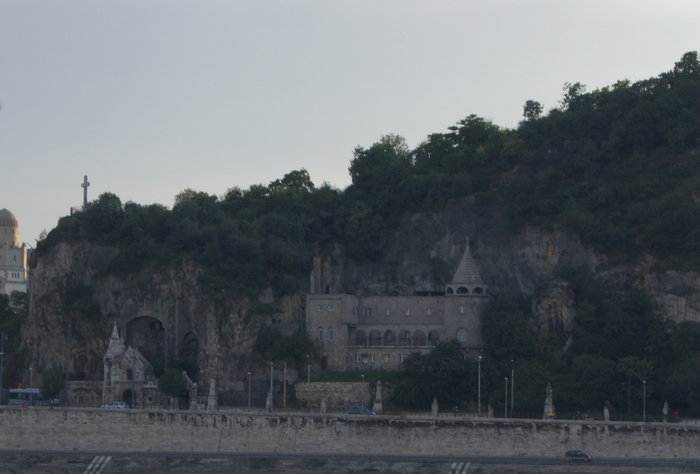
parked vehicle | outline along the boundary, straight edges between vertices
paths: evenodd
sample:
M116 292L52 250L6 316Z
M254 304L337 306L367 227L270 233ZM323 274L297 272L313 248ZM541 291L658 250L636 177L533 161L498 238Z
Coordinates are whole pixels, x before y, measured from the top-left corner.
M353 405L349 407L349 409L348 414L369 415L376 415L376 413L370 410L363 406L356 405Z
M582 451L576 450L571 450L566 452L565 457L566 462L591 462L592 458L593 457Z
M604 421L604 416L601 412L594 410L590 411L581 413L582 412L577 412L576 419L590 421Z
M101 406L101 408L110 409L125 409L127 405L123 402L111 402L111 403L104 405Z

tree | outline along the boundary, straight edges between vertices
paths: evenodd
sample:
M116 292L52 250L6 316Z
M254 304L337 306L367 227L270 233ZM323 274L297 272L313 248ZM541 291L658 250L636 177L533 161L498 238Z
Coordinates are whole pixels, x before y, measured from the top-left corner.
M631 411L631 393L632 379L636 378L640 380L646 380L654 367L650 361L640 359L636 356L627 356L618 360L616 369L627 377L628 387L628 411Z
M398 377L398 382L394 391L393 401L400 405L422 408L429 406L433 397L437 397L439 403L444 405L451 406L457 405L465 399L472 384L470 384L473 361L466 362L463 358L461 345L456 340L439 343L430 353L425 355L416 352L411 354L405 359Z
M540 117L543 110L543 106L539 102L531 100L527 100L523 108L523 117L527 120L534 120Z
M164 375L159 378L157 384L159 389L166 394L173 397L184 397L188 391L187 383L182 373L178 370L174 368L169 368Z
M53 399L57 398L60 392L65 387L65 375L59 367L52 367L41 372L42 380L40 390L43 399Z

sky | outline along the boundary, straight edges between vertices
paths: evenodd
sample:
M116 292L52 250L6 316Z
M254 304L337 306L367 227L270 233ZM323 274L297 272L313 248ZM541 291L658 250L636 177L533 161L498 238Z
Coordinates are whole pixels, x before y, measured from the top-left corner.
M89 200L111 191L125 202L173 204L174 195L187 188L222 196L230 187L272 182L290 171L306 168L317 185L327 182L341 189L350 184L348 168L355 146L369 147L387 133L402 135L411 147L474 113L508 129L518 126L525 100L538 100L548 110L557 106L565 82L581 82L591 90L625 79L636 81L670 70L685 52L700 50L700 0L443 0L195 1L163 0L0 0L0 164L2 168L0 207L10 209L19 220L22 240L34 246L42 229L50 231L72 206L81 206L83 175L89 176Z

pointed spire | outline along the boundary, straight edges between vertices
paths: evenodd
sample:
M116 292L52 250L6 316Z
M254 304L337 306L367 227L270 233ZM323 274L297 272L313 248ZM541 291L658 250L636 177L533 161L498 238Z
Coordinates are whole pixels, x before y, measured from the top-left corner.
M105 359L112 359L123 355L125 351L125 346L119 334L116 320L114 323L109 345L105 354Z
M467 236L466 241L466 247L463 256L453 277L446 289L448 294L466 293L463 291L459 291L461 287L468 289L468 293L485 294L487 287L481 277L475 262L471 254L469 239Z

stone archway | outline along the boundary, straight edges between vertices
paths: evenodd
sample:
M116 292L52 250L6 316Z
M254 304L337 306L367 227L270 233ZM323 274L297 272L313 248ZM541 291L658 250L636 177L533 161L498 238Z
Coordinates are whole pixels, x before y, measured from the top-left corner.
M132 389L128 389L123 392L121 399L125 403L127 407L133 408L132 403ZM134 400L134 403L136 403L136 400Z

